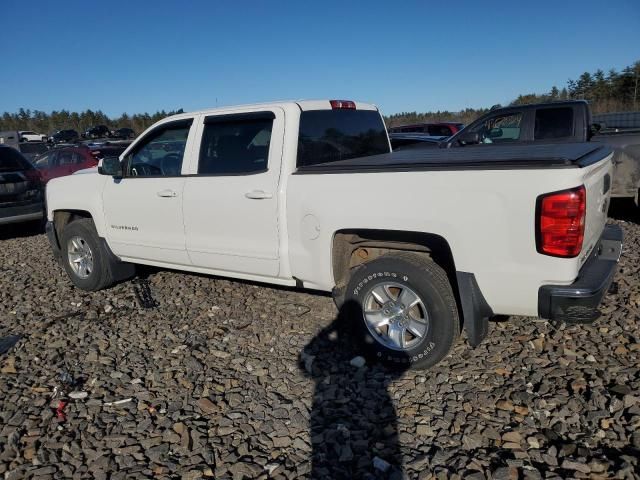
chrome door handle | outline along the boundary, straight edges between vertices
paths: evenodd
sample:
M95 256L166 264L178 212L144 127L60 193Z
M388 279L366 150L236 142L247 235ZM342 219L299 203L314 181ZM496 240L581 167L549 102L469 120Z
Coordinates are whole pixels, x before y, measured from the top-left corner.
M167 190L163 190L156 193L159 197L170 198L178 196L176 195L178 194L174 191L169 189L165 189Z
M249 199L270 199L274 196L271 193L265 192L261 190L256 190L245 193L245 197Z

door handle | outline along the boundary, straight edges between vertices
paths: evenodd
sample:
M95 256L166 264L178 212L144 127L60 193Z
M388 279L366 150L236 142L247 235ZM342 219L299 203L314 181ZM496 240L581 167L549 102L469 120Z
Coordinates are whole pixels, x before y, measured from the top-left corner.
M159 197L170 198L178 196L176 195L178 194L174 191L169 189L167 189L157 192L157 194Z
M249 192L245 193L245 197L249 199L270 199L274 196L271 193L265 192L261 190L254 190Z

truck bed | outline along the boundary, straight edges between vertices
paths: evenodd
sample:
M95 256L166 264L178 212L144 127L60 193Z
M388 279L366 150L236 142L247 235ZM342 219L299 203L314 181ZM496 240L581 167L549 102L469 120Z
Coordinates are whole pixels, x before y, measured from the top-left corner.
M609 146L585 142L581 143L546 144L479 146L466 148L444 149L419 149L398 151L387 154L356 158L302 167L298 168L297 173L338 173L388 171L439 170L498 169L563 168L583 168L601 160L613 151Z

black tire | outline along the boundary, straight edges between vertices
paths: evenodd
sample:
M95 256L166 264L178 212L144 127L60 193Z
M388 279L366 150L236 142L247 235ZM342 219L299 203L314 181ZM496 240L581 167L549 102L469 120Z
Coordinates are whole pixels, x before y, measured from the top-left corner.
M108 255L104 250L92 220L86 218L73 221L64 228L61 235L61 253L63 266L73 284L80 289L88 291L95 291L103 289L115 283L116 278L113 274ZM85 278L78 275L71 266L69 250L70 241L75 238L80 238L89 247L92 258L92 268Z
M374 360L404 368L427 368L433 366L447 355L460 333L460 325L456 301L445 271L429 258L424 255L408 252L400 252L387 254L357 268L352 274L345 293L343 309L348 316L350 325L365 354ZM416 295L420 302L410 310L404 310L390 321L401 328L413 319L420 317L425 329L421 332L423 337L412 335L409 329L405 329L401 336L406 344L405 348L395 349L385 345L384 341L391 341L390 336L379 330L368 326L364 314L365 310L372 311L369 302L374 301L374 311L377 305L381 312L396 311L406 306L400 303L400 293L404 293L404 287L410 295ZM372 292L375 288L379 293L381 287L387 294L390 302L383 305ZM390 310L384 306L392 305ZM393 298L395 289L397 298Z

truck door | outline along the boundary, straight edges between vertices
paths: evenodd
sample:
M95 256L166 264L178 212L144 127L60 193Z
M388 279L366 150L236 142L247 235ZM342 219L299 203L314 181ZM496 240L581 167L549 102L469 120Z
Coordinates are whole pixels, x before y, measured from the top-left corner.
M179 265L190 265L186 250L182 210L184 179L182 175L183 164L188 164L188 147L192 141L191 129L193 118L166 122L157 126L138 141L122 160L124 177L108 179L103 192L103 203L106 221L107 240L112 250L119 256L134 260L146 260Z
M184 196L184 219L187 249L193 265L222 272L231 272L273 277L279 274L278 223L278 189L284 133L284 111L276 108L269 111L208 116L202 117L201 140L193 175L186 178Z

